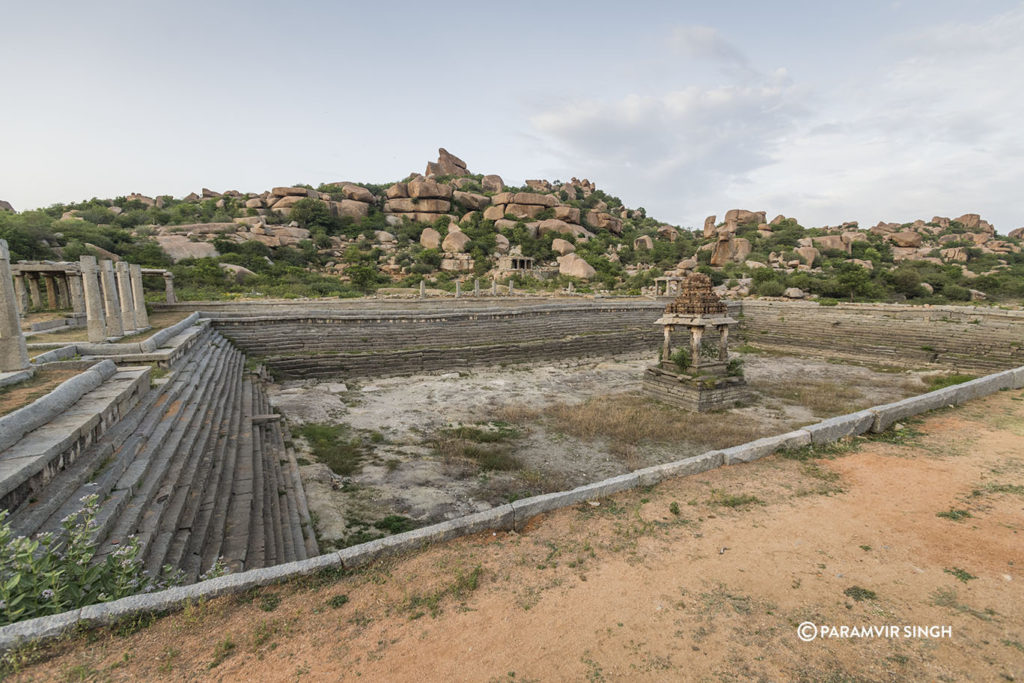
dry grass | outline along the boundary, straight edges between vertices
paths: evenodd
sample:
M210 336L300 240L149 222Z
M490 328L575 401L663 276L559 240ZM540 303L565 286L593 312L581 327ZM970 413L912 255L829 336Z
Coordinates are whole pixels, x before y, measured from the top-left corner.
M541 419L541 412L528 406L516 404L506 406L499 411L505 421L522 424L533 420L544 419L548 426L558 431L577 438L588 440L607 439L610 443L611 452L628 464L637 457L636 450L641 443L674 443L683 442L701 444L711 448L727 447L761 437L759 426L718 413L693 413L657 403L636 394L623 394L614 396L590 399L580 404L560 404L546 408Z
M0 415L5 415L29 404L47 394L63 382L79 374L82 370L74 369L40 369L29 379L19 383L0 388Z
M857 403L866 397L856 386L841 383L831 380L815 380L802 383L792 382L782 383L772 382L751 384L762 395L783 400L788 403L805 406L819 417L830 417L844 414L856 409Z
M135 343L146 339L160 330L176 323L188 316L191 312L183 311L163 311L152 313L148 316L151 329L146 332L136 335L129 335L123 338L123 343ZM51 333L36 335L30 338L29 342L50 343L63 342L61 343L84 342L88 340L87 328L81 327Z

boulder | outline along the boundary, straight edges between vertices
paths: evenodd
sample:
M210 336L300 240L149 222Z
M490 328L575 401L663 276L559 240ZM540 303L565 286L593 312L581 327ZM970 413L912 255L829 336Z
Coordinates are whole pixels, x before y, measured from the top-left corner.
M679 270L693 270L698 266L699 262L694 258L687 258L689 259L684 259L679 262L676 267Z
M703 230L703 236L706 238L714 237L717 233L716 222L717 215L713 215L706 217Z
M657 235L659 239L675 242L678 237L678 232L674 227L667 225L660 225L657 230Z
M496 230L515 229L517 222L507 219L501 218L494 221L494 226ZM536 231L534 229L534 234Z
M1008 237L1014 239L1024 239L1024 226L1013 230L1008 233Z
M933 294L934 292L934 288L931 284L926 282L923 282L919 285L929 294Z
M903 231L888 235L887 239L899 247L917 247L921 246L923 239L919 233L912 231Z
M583 259L574 253L570 253L558 258L559 268L559 274L588 280L596 276L596 270L588 263Z
M791 287L784 290L783 295L784 297L792 299L802 299L805 297L805 293L800 289L795 287Z
M386 231L375 231L375 242L379 244L392 244L396 242L396 238L393 234Z
M719 240L715 245L710 264L713 266L722 266L730 262L744 263L751 252L751 246L749 240L742 238L738 238L731 236L727 236L723 238L721 236Z
M398 198L386 200L385 207L386 211L394 213L404 212L427 213L446 213L450 210L451 204L448 200L440 199L427 199Z
M155 239L163 251L175 262L185 259L200 258L216 258L219 254L213 244L207 242L191 241L186 235L157 235Z
M499 193L503 191L505 186L501 177L497 175L491 174L483 177L481 181L481 186L485 192Z
M403 182L399 182L391 186L384 192L387 199L393 199L409 197L408 184Z
M271 207L272 210L280 212L284 210L289 210L296 204L307 199L307 197L295 195L287 195L289 196L282 197L275 201Z
M981 218L979 214L971 213L969 214L965 214L953 220L961 223L963 227L969 230L980 228Z
M201 191L202 198L205 199L218 198L222 196L222 194L209 189L204 187Z
M297 227L289 226L271 226L275 237L277 238L282 246L295 245L303 241L311 238L311 234L309 230Z
M874 266L873 262L869 260L855 259L850 259L850 262L855 264L867 270L873 270Z
M764 263L760 262L751 260L746 260L744 263L745 267L749 269L754 270L769 267Z
M465 162L459 158L453 155L443 148L439 148L439 160L435 163L428 162L426 167L425 176L465 176L470 175Z
M556 238L552 241L551 248L553 251L561 256L575 252L575 247L572 243L560 238Z
M768 224L771 226L775 226L780 224L787 219L783 214L779 214Z
M470 211L465 214L459 219L459 225L464 226L469 225L476 217L482 215L476 211Z
M436 182L432 180L424 179L420 180L412 180L407 183L408 196L412 198L427 199L450 199L453 194L453 190L450 185Z
M635 239L633 243L633 248L636 250L652 250L654 246L653 240L650 236L644 235Z
M549 181L541 179L535 179L533 180L529 179L525 181L525 185L536 192L543 193L551 192L554 189Z
M589 232L581 226L567 223L558 219L547 219L539 223L537 227L537 234L542 235L551 232L573 235L577 237L583 237L588 238L593 237L593 233Z
M192 203L199 202L202 198L197 194L193 192L184 197L183 200L185 202L190 202Z
M820 258L820 253L818 249L814 247L800 247L794 250L804 263L808 265L813 265L816 259Z
M218 263L219 267L231 275L236 282L241 283L250 278L256 275L254 272L242 266L228 263Z
M509 203L524 205L535 205L545 207L555 207L559 202L555 196L548 194L531 193L522 192L513 194ZM497 197L494 202L498 202ZM506 195L510 193L502 193Z
M826 235L812 238L812 243L816 246L823 250L840 250L845 251L848 255L852 251L849 243L843 240L842 235Z
M339 202L329 202L329 206L333 215L340 217L348 217L358 219L368 216L369 210L369 204L360 201L348 199L345 199Z
M319 193L304 187L276 187L271 190L271 194L277 197L289 197L287 196L304 197L315 196L319 199Z
M247 199L244 204L245 208L250 208L257 209L264 208L264 200L260 197L252 197L254 198Z
M737 225L758 224L766 222L766 211L753 212L741 209L732 209L725 214L725 223L732 223Z
M486 220L491 220L497 222L500 220L504 219L505 213L505 207L508 206L503 204L501 205L493 205L486 208L483 212L483 218Z
M587 227L594 229L604 229L617 235L621 235L622 231L622 221L605 212L590 210L584 215L583 222Z
M440 247L441 243L441 236L439 232L433 228L427 227L420 233L420 243L424 248L431 249L436 249Z
M508 253L510 249L510 245L509 241L505 236L501 234L495 235L496 249L498 253L504 254Z
M368 203L373 203L375 199L374 195L367 188L351 183L346 183L335 183L334 185L340 186L340 191L345 199Z
M471 241L468 235L460 231L450 231L443 241L441 245L442 250L447 253L461 253L465 252L467 246Z
M950 248L942 249L940 252L942 259L946 261L964 263L968 261L968 254L965 248L961 247L957 247L955 248Z
M455 202L471 210L482 210L491 204L491 199L486 196L468 192L456 191L452 193Z
M580 209L568 206L559 205L554 207L554 218L571 223L580 224Z
M504 205L504 214L510 214L518 218L535 218L545 211L548 207L537 205L517 204L513 203Z
M884 235L897 232L900 230L901 224L891 223L880 222L868 230L870 232L877 235Z

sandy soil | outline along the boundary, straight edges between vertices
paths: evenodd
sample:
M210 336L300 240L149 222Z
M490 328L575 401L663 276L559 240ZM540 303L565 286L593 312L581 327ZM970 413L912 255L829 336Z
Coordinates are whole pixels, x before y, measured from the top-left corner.
M372 681L703 680L1021 680L1024 668L1024 392L1016 390L935 414L883 440L863 440L813 459L766 458L559 511L534 520L522 533L484 534L433 547L346 575L326 575L200 604L141 628L95 632L54 647L48 661L23 669L13 680L368 680ZM797 627L802 624L897 628L902 637L798 639ZM949 627L950 636L907 637L902 626ZM964 511L959 521L938 515L953 509Z
M361 384L289 382L270 388L270 401L293 425L310 422L347 424L352 435L361 435L368 453L358 474L339 477L309 454L301 439L295 439L305 466L300 469L321 542L326 549L364 539L368 525L389 515L403 515L421 525L465 515L521 497L570 488L626 472L779 433L831 416L899 399L926 390L918 372L886 372L866 367L767 354L743 354L746 376L755 394L748 406L699 421L681 438L644 438L639 444L604 437L582 438L566 433L563 424L545 418L554 406L575 405L593 399L629 405L648 401L640 396L642 372L650 362L650 354L636 354L607 359L584 359L379 379ZM518 461L511 471L485 471L438 453L434 440L441 430L458 425L484 425L503 420L513 407L537 412L538 416L516 424L517 436L501 447ZM705 426L726 420L733 424L730 433L712 434Z

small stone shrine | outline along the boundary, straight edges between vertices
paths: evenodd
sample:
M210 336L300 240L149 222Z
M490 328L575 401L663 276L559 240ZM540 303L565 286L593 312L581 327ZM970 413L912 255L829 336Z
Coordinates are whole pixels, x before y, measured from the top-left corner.
M710 279L702 273L694 273L683 282L678 297L666 307L664 315L655 323L663 326L664 338L660 364L646 368L643 384L646 393L664 402L697 412L701 412L730 407L748 398L749 394L739 360L730 362L727 349L730 326L737 322L728 316L726 306L713 291ZM677 327L688 331L689 345L672 351L672 336Z

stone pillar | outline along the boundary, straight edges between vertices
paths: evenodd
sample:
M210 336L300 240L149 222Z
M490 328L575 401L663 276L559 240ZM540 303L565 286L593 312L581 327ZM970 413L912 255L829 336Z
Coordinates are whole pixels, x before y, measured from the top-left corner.
M135 310L134 301L130 278L129 266L126 262L120 261L115 264L116 279L122 324L126 334L131 332L137 329L135 318Z
M662 360L667 363L671 358L671 339L673 327L670 325L664 325L664 334L662 356Z
M461 297L461 281L457 280L456 281L456 286L455 295L456 299Z
M110 260L103 260L99 262L100 270L100 276L103 293L103 305L105 317L105 329L107 337L120 337L124 335L124 330L120 313L120 307L113 265Z
M57 301L55 279L51 273L44 273L42 276L46 287L47 301L47 308L54 311L57 307Z
M19 273L14 276L14 287L16 303L20 315L24 316L27 312L29 306L24 274Z
M80 264L82 276L82 283L85 302L85 310L87 322L88 340L93 343L103 342L107 338L103 291L99 279L97 264L95 257L83 254L80 258Z
M720 333L719 360L724 362L728 360L728 352L727 348L729 329L727 325L719 325L717 327Z
M419 292L419 296L421 299L425 298L425 281L421 279L420 283Z
M0 239L0 372L9 372L23 370L30 366L24 337L20 327L20 322L15 300L15 292L10 269L10 253L6 240Z
M509 279L508 290L508 295L513 297L514 293L514 284L513 280Z
M149 326L148 317L144 295L144 290L141 266L137 264L130 264L129 268L132 293L134 304L134 315L138 330Z
M571 296L574 292L574 284L571 282L569 282L568 287L568 292Z
M27 275L28 279L30 300L30 306L33 308L40 308L42 304L39 283L39 277L38 273L31 273Z
M58 273L54 278L56 286L57 304L57 309L67 309L71 307L70 298L70 294L66 274Z
M163 275L165 286L165 293L166 303L172 304L177 303L177 301L174 289L174 277L172 273L165 271Z
M695 367L699 364L701 344L703 332L703 327L691 327L691 352L692 354L691 367Z
M480 293L480 286L479 279L474 279L474 297L479 297Z
M68 283L71 299L71 305L75 314L84 315L86 312L85 301L84 297L82 276L76 272L68 276Z
M491 296L496 296L497 294L497 283L495 278L492 282L491 292Z

